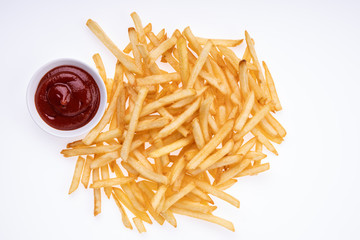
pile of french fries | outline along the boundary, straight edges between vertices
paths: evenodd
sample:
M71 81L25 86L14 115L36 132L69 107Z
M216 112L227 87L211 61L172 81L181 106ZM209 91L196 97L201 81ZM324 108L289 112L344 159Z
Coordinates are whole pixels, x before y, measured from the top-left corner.
M186 28L182 33L177 29L169 38L164 29L157 34L153 33L151 23L143 27L139 17L135 12L131 14L135 27L128 29L130 42L123 51L116 46L95 21L89 19L86 24L102 43L116 56L117 60L114 78L108 78L99 53L93 56L95 64L106 85L108 96L108 106L100 122L81 140L70 143L61 153L66 157L78 156L69 194L75 191L81 181L85 188L89 187L90 174L93 178L90 187L94 192L94 215L101 213L101 188L108 198L113 198L120 211L124 227L133 228L128 216L130 211L134 216L133 221L139 232L146 232L143 222L153 224L149 214L161 225L166 221L176 228L177 222L174 214L184 215L216 223L234 232L234 225L229 221L212 214L216 207L211 196L219 198L238 208L240 201L223 191L236 183L239 177L258 174L269 169L269 164L261 161L267 156L263 152L263 147L274 154L278 154L272 143L280 144L287 133L272 114L282 109L271 75L264 61L261 66L254 48L254 42L246 31L244 40L207 39L194 36L190 28ZM246 43L246 49L242 58L237 57L230 48L241 44ZM159 61L170 66L174 71L165 71L159 67Z

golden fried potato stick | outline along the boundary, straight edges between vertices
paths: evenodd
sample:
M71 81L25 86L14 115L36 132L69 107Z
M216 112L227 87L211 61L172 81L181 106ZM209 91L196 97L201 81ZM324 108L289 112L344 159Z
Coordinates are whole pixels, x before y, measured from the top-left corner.
M148 92L148 88L144 87L140 89L135 105L133 112L132 112L130 121L127 133L124 140L120 155L123 160L126 161L128 157L130 150L131 143L133 139L137 125L142 107L143 104L145 99Z
M101 213L101 190L99 189L94 189L94 216L96 216ZM99 168L95 168L97 169L93 169L92 173L93 173L92 179L94 180L92 181L99 181L100 179Z
M110 187L118 185L121 185L129 182L134 180L134 178L130 177L123 177L121 178L111 178L95 181L90 185L90 188L97 188Z
M206 61L208 57L210 51L213 45L211 41L208 41L202 50L199 56L199 57L196 61L195 65L191 72L188 82L186 87L190 89L191 88L193 88L196 80Z
M174 213L191 217L200 219L217 224L226 228L230 230L231 231L235 231L233 224L231 222L221 218L208 213L203 213L192 211L187 210L174 207L171 208L171 209Z
M123 53L112 41L105 33L102 29L96 22L91 19L89 19L86 24L89 28L97 37L113 54L127 69L137 74L142 74L142 73L141 69L138 69L136 65L131 58Z
M81 177L83 170L84 165L85 163L85 159L83 157L79 156L76 163L74 172L72 182L69 191L68 195L69 194L70 194L76 190L77 189L80 182Z
M212 153L212 152L222 141L229 133L232 130L234 122L233 120L228 120L220 129L216 134L194 157L187 165L187 169L194 169L199 165L200 165L203 160Z

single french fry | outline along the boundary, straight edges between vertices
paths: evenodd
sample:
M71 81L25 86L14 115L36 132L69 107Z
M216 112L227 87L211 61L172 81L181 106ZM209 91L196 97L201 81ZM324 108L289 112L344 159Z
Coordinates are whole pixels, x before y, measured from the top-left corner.
M235 155L233 155L227 156L223 158L219 161L215 163L206 169L209 170L214 169L222 167L236 163L240 162L243 158L245 156L237 154Z
M159 183L168 184L168 180L166 176L162 175L161 175L150 170L145 167L140 163L136 160L131 157L129 157L128 160L128 164L129 164L141 175L145 178L146 178Z
M274 108L277 112L278 111L282 110L282 106L281 106L279 98L275 87L273 79L269 70L265 62L264 61L262 62L265 72L266 79L268 90L269 88L271 99L273 100L274 104Z
M190 192L195 188L195 187L194 183L190 183L186 185L186 186L179 190L180 191L172 195L165 200L164 206L162 210L162 211L166 211L168 209L175 203Z
M240 201L230 195L220 190L205 182L201 181L197 179L193 179L195 185L204 191L209 193L229 203L238 208L240 207Z
M265 163L263 164L262 164L258 166L247 169L239 173L236 177L240 177L249 175L253 175L266 171L270 169L270 165L269 163Z
M270 109L269 105L266 105L260 109L252 118L247 121L247 122L241 130L239 134L236 134L241 137L244 136L258 124L265 116L269 113ZM239 138L234 137L234 140L238 140Z
M85 159L83 157L79 156L76 163L74 172L72 182L69 191L68 195L69 194L70 194L76 190L77 189L80 182L81 177L83 170L84 165L85 163Z
M94 216L96 216L101 213L101 193L100 189L94 189ZM93 169L92 173L94 174L92 176L93 182L101 180L100 179L99 168L95 168L97 169Z
M90 186L90 188L99 188L112 187L117 185L121 185L129 182L134 180L134 178L130 177L121 177L119 178L109 178L101 180L93 181L93 182Z
M256 127L251 130L252 134L254 134L254 136L256 136L259 141L260 142L270 151L274 153L276 155L278 155L278 153L275 148L267 138L262 134L260 130L259 131Z
M118 145L107 145L105 146L85 147L81 148L67 149L63 149L60 153L64 155L64 157L69 157L81 155L96 154L105 153L110 151L114 151L120 148L122 146Z
M133 228L129 219L124 208L113 192L112 194L113 198L115 202L118 207L122 217L122 221L125 227L130 228L128 229L133 229Z
M181 77L179 73L175 72L173 73L163 74L157 75L153 75L142 78L137 78L136 81L138 86L145 86L155 84L159 84L168 82L173 81L180 81L181 79Z
M198 149L202 149L203 148L205 144L205 140L203 136L202 130L201 129L198 118L195 118L192 122L192 131L194 138L196 144Z
M145 35L152 31L152 24L151 23L147 24L144 28L143 27ZM129 54L131 52L132 48L132 46L130 42L124 49L123 52L127 54ZM136 30L136 25L135 28ZM138 29L137 31L139 31Z
M215 206L211 206L196 202L191 201L186 199L181 199L173 205L174 207L191 211L199 212L204 213L210 213L217 209L217 207Z
M91 162L90 167L92 169L101 167L119 158L120 157L119 152L119 151L115 150L117 151L108 152L98 157L97 157Z
M132 51L134 58L136 67L139 69L143 69L142 68L141 56L138 48L137 47L137 46L139 43L138 35L135 29L133 28L129 28L128 31L129 38L132 45ZM145 38L145 34L143 32L143 38Z
M208 117L210 109L210 106L213 102L213 97L211 96L209 96L201 103L199 111L199 117L200 125L204 138L205 142L207 142L210 140L210 136L208 128Z
M191 72L187 85L187 88L193 88L193 87L198 76L208 57L210 51L213 45L211 41L208 41L207 43L202 50L196 62L194 67Z
M234 145L234 141L231 139L220 149L213 154L211 155L202 162L199 166L200 169L203 170L207 169L209 167L215 163L219 160L223 158L224 156L230 152Z
M234 122L233 120L228 120L220 129L216 134L194 157L187 165L187 169L194 169L208 156L212 153L212 152L229 133L232 129Z
M238 73L239 78L240 88L243 99L245 99L249 93L250 92L248 80L247 67L246 61L245 60L241 60L239 63L239 75Z
M93 160L93 157L88 155L86 158L85 164L84 167L82 176L81 181L81 182L84 186L86 189L88 186L89 181L90 177L91 171L90 165Z
M145 227L141 219L137 217L135 217L134 216L133 221L139 233L147 232L146 231Z
M125 137L123 145L120 154L122 159L125 161L127 160L130 150L131 143L133 139L137 125L142 107L143 103L148 92L148 88L143 87L139 92L138 96L136 100L135 106L131 116L131 118L126 136Z
M196 93L194 90L190 89L185 89L180 91L163 97L159 99L144 106L140 115L140 117L146 116L147 115L157 110L162 107L175 102L182 99L190 97L195 95Z
M125 193L120 189L115 187L113 187L113 190L117 198L121 203L125 205L125 207L131 211L135 216L150 224L152 224L152 222L150 218L145 211L140 211L134 207L132 203Z
M108 165L105 165L100 168L101 172L101 177L102 181L106 182L109 178L109 170ZM110 199L111 194L112 190L112 188L110 187L104 187L104 191L107 197ZM94 186L94 183L91 185Z
M115 111L116 107L117 99L119 96L122 88L122 84L118 84L116 88L115 92L110 102L108 107L100 121L86 136L83 140L82 140L85 145L91 145L98 136L99 134L105 127L109 122Z
M161 185L158 189L154 196L151 199L151 205L155 211L159 213L161 209L159 209L160 204L161 200L165 197L165 193L167 189L167 186L165 185Z
M177 222L175 217L172 211L170 210L166 210L168 211L161 212L161 216L163 216L168 223L172 225L172 226L176 228L177 226Z
M113 54L127 69L138 74L142 74L142 73L141 69L138 69L136 65L131 58L123 53L112 41L105 33L102 29L96 22L91 19L89 19L86 24L89 28L97 37Z
M179 208L173 207L171 209L174 213L187 216L200 219L217 224L226 228L230 230L231 231L235 231L233 224L231 222L221 218L208 213L203 213L192 211L187 210Z
M190 74L189 69L188 54L188 50L186 44L186 39L182 36L180 36L177 41L177 46L179 58L179 64L181 79L184 87L186 87L187 82Z
M234 177L241 172L247 167L248 167L251 162L251 160L246 158L242 160L242 161L231 168L229 169L220 176L220 179L217 184L221 184L225 182Z
M145 35L145 31L144 29L140 18L136 12L132 12L130 15L133 20L138 36L140 42L142 43L146 43Z
M99 54L97 53L93 55L93 60L98 71L100 76L103 80L105 83L107 80L106 73L104 65L102 60Z
M235 47L239 45L243 42L243 39L234 40L232 39L209 39L200 37L196 37L197 41L202 45L205 45L206 43L206 41L211 40L214 44L214 45L218 46L229 47Z
M155 62L158 58L168 50L170 49L176 44L177 40L176 34L173 34L171 38L166 40L159 45L155 48L149 53L149 63Z
M237 181L236 179L229 179L229 180L221 184L219 184L215 187L218 189L223 191L229 188L234 185Z
M184 138L174 142L168 145L162 147L151 152L150 151L149 157L156 158L156 157L160 157L181 148L186 146L192 143L194 140L192 136L186 138Z
M155 138L156 139L163 138L167 136L168 136L182 125L185 121L189 119L200 106L200 98L199 98L190 106L189 106L187 110L186 110L173 121L159 132Z

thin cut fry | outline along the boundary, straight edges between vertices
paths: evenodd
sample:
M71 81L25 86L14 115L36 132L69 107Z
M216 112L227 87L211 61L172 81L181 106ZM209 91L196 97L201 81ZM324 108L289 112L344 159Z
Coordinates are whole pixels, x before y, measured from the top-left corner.
M145 227L141 219L137 217L135 217L134 216L133 221L139 233L147 232L146 231Z
M90 188L97 188L110 187L127 183L134 180L134 178L128 177L123 177L121 178L111 178L95 181L92 182L94 183L90 185Z
M100 189L94 189L94 216L95 216L101 213L101 193ZM97 169L93 169L92 173L93 173L92 179L94 180L92 181L99 181L100 179L99 172L99 168L95 168Z
M137 68L137 67L131 58L123 53L111 40L105 33L99 25L94 21L90 19L89 19L86 24L89 28L97 37L114 55L127 69L135 73L140 74L142 73L140 69Z
M115 202L118 207L122 217L122 221L125 227L130 228L128 229L133 229L133 228L129 219L126 213L124 208L113 192L112 195Z
M191 211L183 209L172 207L171 209L174 213L191 217L200 219L217 224L226 228L230 230L231 231L235 231L233 224L231 222L211 214L206 214L198 212Z
M158 174L150 170L145 167L140 163L131 157L128 158L128 163L140 174L145 178L152 180L159 183L167 184L168 182L168 180L166 176Z
M125 137L123 145L121 151L120 155L123 160L126 161L128 157L130 150L131 143L133 139L137 125L143 103L147 94L148 90L147 88L141 88L138 95L133 112L132 113L131 118L126 136Z
M156 157L160 157L183 147L187 146L187 145L192 143L194 140L192 136L189 137L185 138L184 138L177 141L168 145L162 147L151 152L150 151L149 157L156 158Z
M88 185L90 177L91 171L90 164L92 163L93 159L93 157L88 155L86 158L86 159L81 180L81 182L84 186L86 189L88 186Z
M234 122L233 120L228 120L221 128L213 138L200 150L198 154L194 156L194 157L187 165L187 169L194 169L208 156L212 153L212 152L220 143L227 135L232 129Z
M234 47L240 45L243 41L243 39L236 40L228 39L210 39L198 37L196 37L196 38L201 45L205 45L208 40L210 40L212 41L214 45L219 46L230 47Z
M82 156L78 157L75 167L74 173L71 185L68 194L70 194L76 190L77 189L80 182L81 176L82 174L85 161L85 160Z

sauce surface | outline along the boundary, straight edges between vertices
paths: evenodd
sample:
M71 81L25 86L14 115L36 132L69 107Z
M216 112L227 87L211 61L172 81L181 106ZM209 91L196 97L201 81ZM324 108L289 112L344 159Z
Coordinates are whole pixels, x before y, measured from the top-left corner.
M40 81L35 94L35 105L38 112L42 119L50 126L59 130L73 130L81 127L87 124L95 115L98 109L100 101L100 91L95 81L91 75L82 69L74 66L66 66L57 67L51 70L44 75Z

